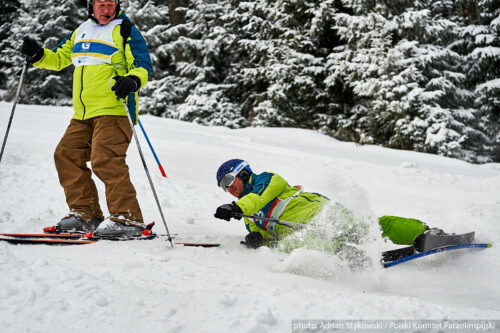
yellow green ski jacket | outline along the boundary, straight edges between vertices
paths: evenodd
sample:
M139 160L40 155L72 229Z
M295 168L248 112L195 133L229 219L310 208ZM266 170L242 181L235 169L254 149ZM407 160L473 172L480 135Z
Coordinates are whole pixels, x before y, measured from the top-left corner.
M267 240L281 239L294 231L286 226L279 225L275 223L258 219L258 217L274 218L296 223L306 223L312 220L322 209L329 199L317 193L302 192L302 186L289 186L286 180L277 174L269 172L265 172L260 174L252 174L248 181L245 185L240 198L236 203L245 215L253 215L257 218L252 219L246 218L244 219L247 230L250 232L256 231L262 234L265 240L264 245L268 244Z
M121 11L118 17L106 25L100 25L89 19L80 25L74 32L69 35L54 49L44 49L44 55L38 62L34 63L35 67L58 71L72 64L75 66L73 77L73 102L74 112L73 119L84 120L103 115L110 115L127 116L122 100L118 100L112 88L116 81L111 78L117 75L124 76L133 75L138 77L141 82L141 88L145 86L149 77L152 73L152 63L145 40L137 28L132 25L130 35L125 44L121 35L122 21L128 20L127 16ZM132 117L135 123L138 115L138 92L128 94L126 100Z

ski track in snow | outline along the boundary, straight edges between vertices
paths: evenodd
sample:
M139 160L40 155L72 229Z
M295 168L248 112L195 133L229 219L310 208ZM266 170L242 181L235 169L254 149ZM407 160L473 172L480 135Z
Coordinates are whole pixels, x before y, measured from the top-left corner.
M456 160L427 154L340 142L312 131L284 128L251 128L235 130L219 127L203 127L195 124L143 115L142 121L169 178L162 178L146 143L137 129L152 177L171 232L177 234L177 241L221 242L222 247L206 249L175 246L173 250L164 238L145 241L107 242L72 247L20 246L0 243L1 284L0 295L0 323L3 332L83 332L98 328L99 332L198 332L277 332L290 331L293 319L500 319L500 271L498 238L500 230L500 164L472 165ZM476 241L496 243L493 248L485 250L465 250L434 255L388 269L376 265L367 271L350 272L335 257L322 253L300 249L288 255L266 248L247 250L238 243L247 234L241 221L224 222L212 217L216 207L234 199L216 187L215 173L220 163L231 158L245 158L256 172L271 171L279 173L293 185L303 185L305 190L322 193L352 209L358 214L370 216L395 215L419 218L432 226L459 233L476 230ZM54 224L68 212L53 163L53 152L71 117L71 108L18 105L0 168L0 232L40 232L43 227ZM131 143L127 160L146 222L156 220L155 232L164 234L164 229L134 142ZM3 138L13 104L0 102L0 131ZM106 212L103 183L96 179L102 208ZM394 248L391 244L378 242L374 253Z

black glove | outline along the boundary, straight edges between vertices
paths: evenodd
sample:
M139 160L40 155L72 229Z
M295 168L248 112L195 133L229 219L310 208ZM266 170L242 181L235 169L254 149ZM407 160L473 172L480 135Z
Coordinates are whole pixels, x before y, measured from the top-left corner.
M31 63L37 62L38 61L42 58L44 53L43 48L39 45L37 41L31 38L26 36L23 40L23 44L21 48L21 53L28 57Z
M139 89L141 84L140 80L137 76L131 75L129 76L116 76L112 78L117 81L116 82L112 89L115 93L118 98L124 98L130 93L135 92Z
M218 207L215 214L214 213L214 217L228 221L232 218L241 219L242 209L233 202L230 204L225 204Z
M261 233L257 232L251 232L245 236L245 241L239 242L242 244L248 247L249 248L256 249L262 246L264 239Z

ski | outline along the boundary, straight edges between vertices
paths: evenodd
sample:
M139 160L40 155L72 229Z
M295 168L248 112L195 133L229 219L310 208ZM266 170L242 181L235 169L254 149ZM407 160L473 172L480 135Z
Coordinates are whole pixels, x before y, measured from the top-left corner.
M107 236L109 237L103 236L99 236L92 232L82 235L82 239L95 240L111 240L116 241L137 240L141 240L152 239L157 237L157 234L153 233L152 229L155 224L155 222L153 222L147 225L146 225L144 229L142 230L141 235L137 236L129 237L131 236Z
M152 227L154 226L154 222L152 222L143 229L141 235L136 237L101 237L97 236L92 232L86 234L80 233L65 233L56 226L44 228L44 234L30 233L0 233L0 241L4 241L15 244L35 244L58 245L69 245L88 244L95 243L99 240L112 240L116 241L135 240L143 240L157 238L156 234L152 232Z
M0 237L0 241L4 241L13 244L19 244L42 245L80 245L96 243L96 241L94 240L67 239L61 239L39 238L21 238L11 237L3 236L5 237Z
M144 233L139 236L133 237L108 237L96 236L93 232L85 234L81 235L80 234L82 240L87 240L96 241L100 240L117 241L139 240L149 240L158 237L157 234L151 232L149 233ZM145 229L145 231L151 231L149 230Z
M104 237L96 235L94 232L80 233L76 232L72 234L64 233L68 231L66 231L61 229L57 226L53 226L47 227L43 229L45 238L55 238L62 237L60 238L68 237L72 239L74 238L76 239L80 238L84 240L91 240L95 241L100 240L114 240L118 241L133 240L137 239L141 240L148 239L152 239L157 237L157 234L153 233L152 229L156 222L152 222L144 227L142 231L140 236L134 237ZM23 234L19 234L19 237L23 237Z
M454 235L440 235L422 234L416 237L414 243L414 247L416 251L421 252L426 252L435 249L454 245L465 244L469 244L474 243L474 238L475 232L469 232L469 233Z
M218 247L222 244L218 243L197 243L181 242L177 242L174 244L179 245L195 247L207 247L205 248L214 247Z
M1 233L0 236L12 237L19 238L34 238L55 239L81 239L82 235L83 234L48 234L42 233L44 234L40 234L32 233L34 234L26 233L28 234L20 233Z
M122 238L109 238L96 237L91 234L84 234L86 235L78 234L0 234L0 240L14 244L35 244L58 245L69 245L90 244L95 243L100 240L102 241L107 240L115 241L138 240L146 240L155 238L158 236L153 233L146 236Z
M486 243L472 243L470 244L460 244L444 247L438 248L423 252L416 253L405 257L388 262L383 263L383 268L387 268L409 261L414 260L419 258L437 253L455 250L467 248L487 248L492 247L492 244Z
M385 262L393 261L399 259L415 254L418 252L424 252L439 248L462 244L470 244L474 242L474 232L457 235L436 235L422 234L417 237L414 242L414 246L410 246L393 250L382 252L382 261Z
M396 260L415 254L416 252L415 248L413 246L410 246L406 247L393 250L386 251L382 253L382 262L388 262Z

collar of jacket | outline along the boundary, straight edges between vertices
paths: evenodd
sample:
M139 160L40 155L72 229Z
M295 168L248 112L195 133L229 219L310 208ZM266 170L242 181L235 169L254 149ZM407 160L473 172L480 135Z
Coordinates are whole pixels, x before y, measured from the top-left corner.
M253 178L254 178L254 174L251 174L247 182L244 186L243 190L239 198L240 198L246 195L251 192L252 189L254 185Z

